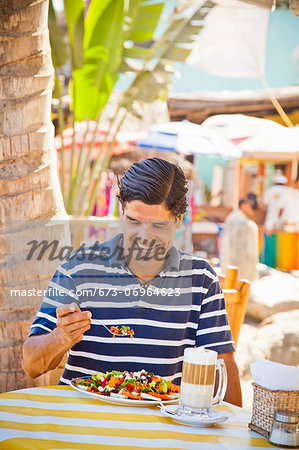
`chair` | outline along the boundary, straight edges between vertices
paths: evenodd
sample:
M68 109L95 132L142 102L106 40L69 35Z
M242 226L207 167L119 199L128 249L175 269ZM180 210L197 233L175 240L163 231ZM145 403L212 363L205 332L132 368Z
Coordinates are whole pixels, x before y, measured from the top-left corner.
M234 266L228 266L225 275L219 275L219 280L224 294L228 319L236 348L240 331L242 325L244 320L249 296L250 284L247 280L237 280L238 274L238 268Z

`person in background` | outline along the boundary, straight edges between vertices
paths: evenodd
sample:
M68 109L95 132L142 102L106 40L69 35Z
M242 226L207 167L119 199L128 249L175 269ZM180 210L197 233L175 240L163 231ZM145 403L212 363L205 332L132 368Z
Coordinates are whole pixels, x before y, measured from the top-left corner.
M282 217L282 213L285 206L285 200L288 189L286 185L287 179L284 175L276 175L274 178L274 184L266 189L264 193L263 202L266 209L266 213L264 225L265 232L269 235L272 231L281 229L283 224Z
M299 174L297 178L294 182L292 186L285 190L284 195L282 200L283 206L283 210L281 216L283 226L286 230L295 231L299 231Z
M224 228L221 235L220 256L220 261L221 271L225 273L227 266L233 265L239 268L238 277L251 281L257 278L257 265L259 258L259 241L258 226L252 219L255 211L258 207L257 199L255 194L249 193L247 196L239 201L239 207L231 212L227 217L224 223Z

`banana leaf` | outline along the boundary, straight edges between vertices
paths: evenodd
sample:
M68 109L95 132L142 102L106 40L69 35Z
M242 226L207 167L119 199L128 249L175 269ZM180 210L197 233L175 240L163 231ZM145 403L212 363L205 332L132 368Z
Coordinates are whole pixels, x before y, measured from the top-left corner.
M57 21L56 16L55 10L53 6L52 0L50 0L49 4L48 25L50 38L51 50L52 62L55 69L56 69L65 65L67 61L67 47L64 39L63 32Z
M74 112L75 120L80 121L87 119L97 119L103 107L109 99L118 76L118 68L121 62L121 58L123 38L123 31L122 27L124 10L123 0L93 0L90 5L85 22L84 48L85 60L83 66L73 72L74 85L73 89L74 101Z
M165 2L154 3L148 1L134 0L130 2L130 7L128 12L129 22L128 32L126 34L125 38L134 42L142 42L151 40L154 36L155 31L161 15Z
M64 9L67 23L69 42L71 48L72 62L72 66L73 70L80 68L84 63L84 51L83 47L84 29L84 4L83 0L64 0Z

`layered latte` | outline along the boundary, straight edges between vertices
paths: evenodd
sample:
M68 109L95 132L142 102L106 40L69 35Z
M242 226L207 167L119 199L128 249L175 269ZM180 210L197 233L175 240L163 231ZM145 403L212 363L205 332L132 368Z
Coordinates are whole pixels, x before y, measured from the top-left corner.
M214 390L215 376L217 357L217 353L213 351L197 348L195 349L191 348L187 348L184 353L184 357L182 377L181 386L180 403L185 406L190 408L199 409L209 408L213 397Z

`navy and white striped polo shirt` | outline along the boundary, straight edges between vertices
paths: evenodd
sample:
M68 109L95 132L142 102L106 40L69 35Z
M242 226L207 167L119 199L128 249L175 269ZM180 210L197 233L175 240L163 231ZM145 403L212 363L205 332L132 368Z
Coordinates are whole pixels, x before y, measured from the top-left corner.
M92 311L92 319L98 319L109 327L127 325L135 331L134 338L124 337L115 338L101 325L92 323L91 328L84 334L83 339L69 350L67 363L60 384L69 383L72 378L99 372L118 370L138 371L143 369L179 383L182 369L183 352L186 347L204 347L222 353L233 352L235 348L227 318L224 299L217 276L211 266L204 260L181 251L173 247L169 251L162 270L155 278L141 286L136 277L124 264L117 250L122 235L118 234L110 240L91 248L76 254L58 268L51 281L41 307L31 327L30 336L51 332L56 326L56 307L76 302L82 311L87 310Z

